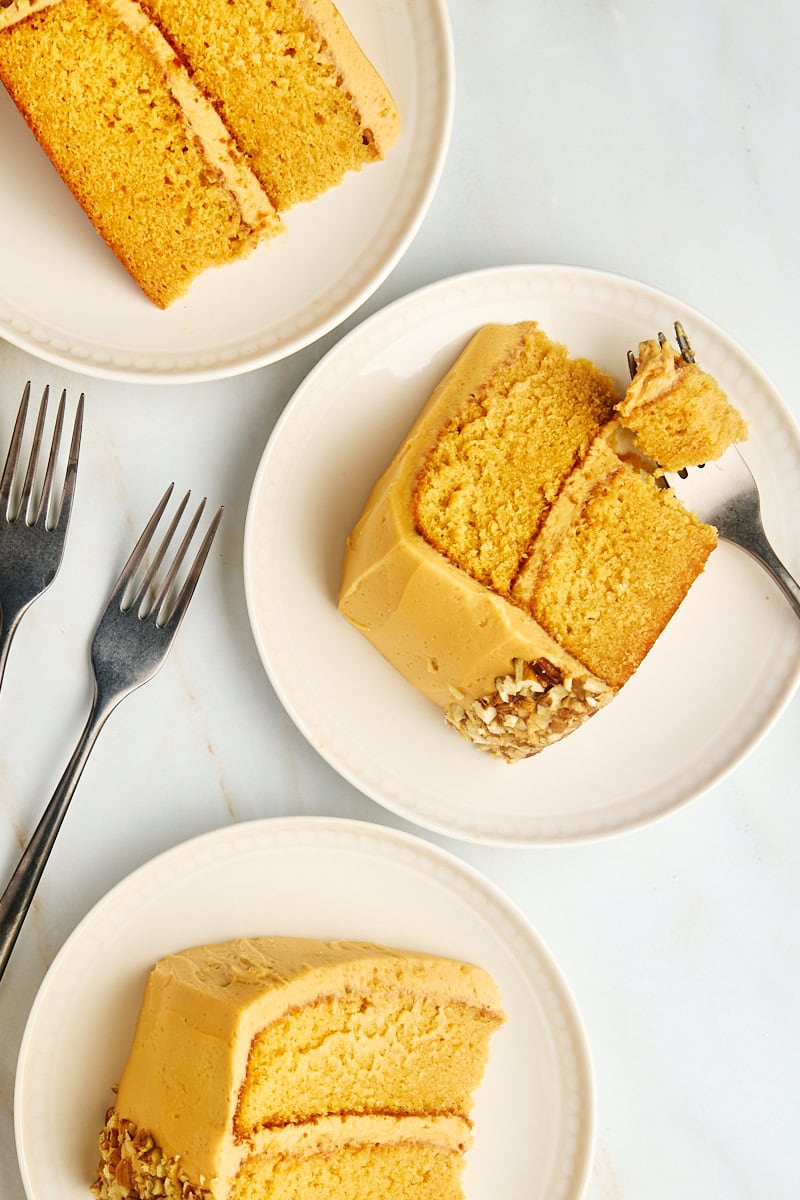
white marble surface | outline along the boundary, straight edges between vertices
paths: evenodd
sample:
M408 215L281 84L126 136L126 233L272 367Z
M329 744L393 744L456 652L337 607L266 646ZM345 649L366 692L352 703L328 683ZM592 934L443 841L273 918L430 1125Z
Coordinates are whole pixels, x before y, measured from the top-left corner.
M800 419L794 347L798 317L800 163L795 148L800 86L795 60L800 12L787 3L654 3L452 0L458 93L452 146L438 193L413 245L382 288L343 328L421 284L467 269L516 262L570 262L632 276L676 295L713 318L758 361ZM163 486L171 478L227 506L220 538L176 648L159 677L118 709L97 744L0 990L0 1197L22 1200L11 1118L16 1057L28 1011L48 965L73 927L108 888L152 855L197 833L249 818L296 813L336 814L402 825L337 776L306 743L283 712L258 661L245 612L241 565L244 516L254 470L274 423L299 382L342 330L286 361L222 383L162 389L71 376L0 342L0 441L6 442L24 380L86 390L89 403L75 519L61 576L26 617L14 645L0 701L0 874L5 880L74 746L88 703L87 642L111 579ZM796 1129L800 1106L800 849L798 791L800 700L796 697L747 760L714 789L676 814L636 833L592 844L539 850L485 848L434 838L493 879L521 907L555 954L576 995L592 1045L597 1081L598 1138L588 1200L701 1196L706 1200L797 1196ZM800 532L790 566L800 572Z

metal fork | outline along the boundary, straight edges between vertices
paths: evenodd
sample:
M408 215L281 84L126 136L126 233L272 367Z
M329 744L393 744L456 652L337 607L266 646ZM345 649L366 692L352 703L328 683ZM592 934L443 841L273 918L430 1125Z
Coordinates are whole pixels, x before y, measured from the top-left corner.
M61 495L53 506L54 476L64 421L66 392L62 393L54 427L41 493L36 497L34 487L49 396L49 386L44 388L27 466L21 486L18 477L19 458L30 394L29 382L24 388L0 484L0 685L2 681L10 645L22 616L35 599L45 591L57 574L61 561L71 513L78 464L84 408L84 395L80 396L74 421L70 450Z
M720 537L739 546L760 563L773 578L787 599L795 615L800 618L800 586L774 551L763 527L758 487L748 465L736 446L731 446L718 460L693 468L687 468L675 473L664 473L661 477L685 506L693 511L705 522L715 527ZM674 325L679 352L686 363L695 363L695 356L681 323L676 321ZM631 378L636 373L636 361L633 353L628 351L628 361ZM662 345L668 341L662 332L657 336Z
M179 590L175 581L200 520L205 502L200 503L158 588L154 589L154 580L174 536L189 499L189 493L183 498L149 566L143 567L144 558L174 488L170 485L138 540L115 585L95 632L91 653L94 682L94 695L88 720L65 771L0 900L0 979L4 972L78 782L100 730L117 703L155 675L165 659L190 602L222 515L221 507L215 514Z

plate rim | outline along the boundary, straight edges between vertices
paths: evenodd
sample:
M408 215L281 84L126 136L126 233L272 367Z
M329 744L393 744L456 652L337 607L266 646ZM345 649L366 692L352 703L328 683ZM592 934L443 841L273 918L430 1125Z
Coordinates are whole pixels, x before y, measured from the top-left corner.
M246 605L252 633L267 677L282 706L309 744L338 774L371 799L394 814L432 832L477 844L511 847L581 844L638 830L675 813L716 786L738 766L768 734L790 703L800 683L800 654L788 674L767 718L740 743L736 752L678 799L609 828L597 827L581 832L557 832L534 836L478 831L437 818L427 810L423 818L416 809L412 812L363 781L328 743L322 748L273 669L262 638L257 615L253 538L259 495L276 444L308 391L313 391L318 377L336 368L337 357L348 355L352 343L370 336L376 325L402 321L403 310L425 303L440 292L524 276L525 280L553 277L577 283L586 282L629 289L653 302L679 307L684 317L697 322L733 357L746 363L782 419L782 431L792 443L794 452L800 461L800 428L782 395L754 359L715 321L677 296L624 274L570 264L548 263L517 263L473 269L438 279L391 301L337 341L301 381L281 413L267 441L255 473L246 512L243 543L243 568Z
M35 1040L37 1022L64 965L82 938L91 937L94 925L104 919L128 892L133 900L141 885L176 863L209 850L227 851L227 861L235 862L236 850L251 849L256 839L265 837L275 851L281 834L311 837L315 850L337 850L336 842L357 850L364 845L397 851L396 861L410 854L416 863L426 861L460 880L470 890L466 898L476 919L486 919L471 903L471 893L485 897L506 924L503 929L490 922L493 932L536 995L541 997L509 937L522 938L557 997L559 1014L563 1015L581 1083L581 1144L571 1162L571 1188L567 1200L582 1200L589 1183L596 1152L597 1128L597 1101L595 1068L584 1020L569 982L545 940L519 906L494 881L459 856L420 835L369 820L332 816L297 814L286 816L256 818L212 829L171 846L132 869L98 899L79 921L53 958L39 986L26 1019L16 1063L13 1097L15 1147L21 1177L27 1200L46 1200L32 1187L25 1150L24 1103L29 1081L26 1068ZM548 1014L547 1027L552 1030L550 1009L543 1005ZM562 1053L558 1055L559 1067L564 1067Z
M284 338L277 345L227 361L222 350L216 364L208 366L185 366L178 369L117 366L94 360L77 352L77 347L62 351L59 344L65 341L64 334L56 327L41 326L34 313L26 314L26 328L21 328L21 313L10 309L6 317L0 307L0 338L40 361L93 378L115 382L158 386L203 383L233 378L281 361L313 344L337 328L367 302L399 264L414 240L427 214L440 183L451 141L454 121L456 78L454 36L447 0L425 0L430 6L430 16L439 33L438 60L443 69L440 80L442 99L437 118L439 133L431 142L431 168L400 234L388 247L375 268L356 290L335 306L324 321L311 322L306 330ZM152 357L167 359L182 352L174 349L153 352ZM38 340L35 329L48 327L48 341ZM151 357L146 351L125 352L130 359ZM86 341L82 334L83 347L98 352L102 349ZM408 7L414 0L400 0Z

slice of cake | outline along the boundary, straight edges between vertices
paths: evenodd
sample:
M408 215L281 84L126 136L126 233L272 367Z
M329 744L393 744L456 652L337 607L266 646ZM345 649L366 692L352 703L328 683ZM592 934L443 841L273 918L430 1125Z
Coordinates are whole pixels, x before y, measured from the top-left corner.
M666 341L653 339L640 343L635 363L636 370L623 398L616 409L621 422L635 435L638 448L664 471L676 471L717 459L734 443L746 440L748 433L745 421L729 401L717 381L691 361L687 361Z
M618 410L622 399L611 379L586 359L573 359L531 322L480 329L435 391L374 491L348 541L339 600L340 611L377 647L388 661L445 712L447 720L475 744L510 762L531 756L577 728L615 695L637 668L682 601L716 543L715 531L684 510L672 494L622 453Z
M106 242L154 304L166 308L205 268L235 260L283 228L278 211L316 196L362 164L382 157L397 136L400 124L392 99L330 0L206 0L191 4L175 0L14 0L0 7L0 77L45 151Z
M487 1062L489 1037L503 1019L497 986L482 968L446 959L362 943L283 938L259 938L191 949L159 961L148 979L131 1051L101 1137L101 1163L94 1191L99 1200L149 1200L157 1196L186 1200L298 1200L304 1197L395 1197L405 1200L458 1200L464 1153L471 1140L470 1107Z

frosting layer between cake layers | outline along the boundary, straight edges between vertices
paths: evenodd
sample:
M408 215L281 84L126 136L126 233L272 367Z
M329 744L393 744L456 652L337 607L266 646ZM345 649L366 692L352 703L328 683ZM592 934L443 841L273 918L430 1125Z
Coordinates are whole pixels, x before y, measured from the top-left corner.
M179 1157L165 1157L153 1136L111 1110L101 1136L101 1175L93 1190L103 1200L308 1200L312 1197L328 1200L340 1195L365 1200L463 1200L461 1181L464 1154L473 1142L470 1121L458 1116L370 1115L324 1116L303 1125L261 1130L254 1138L235 1176L193 1179Z
M99 232L153 302L163 308L184 291L198 272L250 252L261 238L279 232L283 225L264 189L234 145L208 97L197 87L187 69L137 0L60 0L56 3L18 3L0 13L0 76L40 143Z
M224 121L277 210L283 212L298 202L307 201L339 182L347 172L384 157L399 135L400 119L388 89L331 0L238 0L234 6L226 0L141 0L180 55L190 65L194 80L214 100Z

